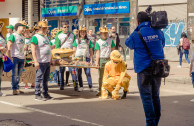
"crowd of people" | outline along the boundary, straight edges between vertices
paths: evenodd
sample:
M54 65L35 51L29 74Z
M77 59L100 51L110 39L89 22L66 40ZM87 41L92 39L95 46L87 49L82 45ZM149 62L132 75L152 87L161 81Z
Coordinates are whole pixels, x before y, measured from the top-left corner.
M110 35L107 27L100 27L100 38L98 41L96 36L91 29L87 30L85 26L80 26L79 29L74 29L72 33L69 30L69 25L67 22L63 23L60 30L56 34L49 37L48 31L49 31L48 21L42 20L44 21L39 21L37 25L31 28L28 27L26 21L20 21L14 26L12 25L6 26L8 32L5 39L1 33L1 37L1 55L1 59L3 55L7 55L10 60L12 61L14 66L11 72L12 72L11 81L12 85L13 95L23 94L24 92L20 90L19 86L21 74L27 63L25 61L29 51L31 51L34 67L37 69L35 82L31 84L31 88L35 88L35 100L48 100L53 98L48 94L48 84L50 73L50 67L52 64L51 51L52 49L67 48L73 49L75 52L71 59L77 58L81 58L86 57L86 62L94 65L99 66L99 88L97 96L101 96L101 90L105 64L110 60L110 56L111 52L115 49L116 44L118 49L120 42L119 38L113 25ZM54 78L52 82L56 83L60 86L60 90L64 90L64 85L69 86L68 79L69 81L69 75L71 74L74 87L74 90L79 92L83 91L82 68L62 67L55 67L55 72ZM94 91L92 83L92 79L91 75L90 68L84 68L87 79L88 84L90 91ZM29 88L28 82L22 82L25 83L24 88ZM66 73L66 83L64 80L64 73ZM40 86L42 82L42 96ZM1 66L1 75L3 70L2 65ZM1 95L4 95L1 91ZM113 41L115 38L116 42ZM96 53L96 55L93 54ZM93 60L96 59L96 61Z
M102 96L99 98L106 99L112 95L113 99L119 99L119 92L120 87L124 87L122 98L126 98L131 77L127 73L126 63L122 59L120 52L119 54L120 41L119 37L114 26L112 27L110 33L107 27L100 27L99 31L100 33L100 40L96 37L91 29L88 30L85 26L80 26L79 29L74 29L72 33L69 30L69 24L67 23L62 24L60 32L58 32L50 39L48 35L48 30L49 26L47 21L39 21L37 25L31 29L27 25L25 21L20 21L14 27L11 25L7 27L8 31L6 38L4 38L1 31L4 22L0 22L0 85L3 68L3 64L2 59L3 55L6 55L10 58L14 65L12 72L11 82L12 84L13 95L17 95L25 93L19 89L20 78L24 66L25 50L30 46L32 54L34 66L36 69L36 75L35 84L31 84L33 88L35 85L35 100L39 100L43 101L52 99L48 92L48 84L51 65L54 65L51 56L51 50L54 49L69 48L75 51L71 59L78 58L85 58L88 63L97 65L99 72L99 88L97 96ZM138 12L137 19L138 26L125 42L126 46L133 50L134 50L134 67L137 77L138 86L146 118L146 126L157 126L159 122L161 114L161 109L159 93L161 82L161 78L159 77L153 76L151 66L152 60L164 59L164 53L163 49L165 45L165 40L163 32L159 29L155 29L151 27L150 18L146 12ZM68 87L68 80L70 73L74 84L74 91L83 91L82 68L77 69L70 67L55 67L55 74L53 82L60 84L60 90L64 90L65 83ZM93 91L91 72L90 68L84 68L88 84L90 91ZM140 33L142 35L152 55L153 59L150 58L139 35ZM192 58L190 73L190 77L194 78L193 62L194 58ZM185 48L184 52L187 58L188 51ZM182 59L183 52L181 52L180 58ZM66 71L66 84L64 77ZM42 92L40 85L42 82ZM0 96L4 95L1 91ZM182 36L182 42L185 36ZM181 59L180 64L181 66L182 61ZM14 28L16 32L13 32ZM181 42L179 46L182 46ZM190 63L189 59L187 63ZM26 86L27 88L27 81Z

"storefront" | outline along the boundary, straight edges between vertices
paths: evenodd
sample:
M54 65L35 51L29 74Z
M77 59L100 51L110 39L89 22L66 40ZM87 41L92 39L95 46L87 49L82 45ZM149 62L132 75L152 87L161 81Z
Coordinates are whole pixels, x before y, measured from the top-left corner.
M112 3L94 4L84 5L83 8L83 15L84 15L86 20L86 24L87 28L92 29L96 32L95 33L99 31L99 27L106 25L110 30L111 26L115 26L120 37L122 46L124 47L124 41L128 36L130 32L129 29L130 31L130 14L129 16L130 10L130 2L115 2L117 3Z
M15 25L18 21L22 19L22 0L0 0L0 21L3 21L4 22L4 26L2 30L4 36L6 36L7 33L7 29L4 27L10 25L10 24Z
M57 7L47 8L42 8L42 17L47 19L49 24L49 25L53 26L49 29L52 30L54 28L60 28L63 22L69 22L70 26L70 30L74 30L73 29L78 27L78 17L77 13L78 7L76 6L65 6L61 7Z

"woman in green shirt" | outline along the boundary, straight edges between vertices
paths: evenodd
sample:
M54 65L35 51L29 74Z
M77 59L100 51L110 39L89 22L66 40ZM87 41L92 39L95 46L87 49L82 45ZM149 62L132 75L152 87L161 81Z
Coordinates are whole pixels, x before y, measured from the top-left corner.
M94 45L93 44L87 37L86 27L82 26L80 26L79 29L79 35L78 39L75 40L73 44L73 50L76 51L75 56L75 57L80 59L81 61L85 61L90 63L91 65L92 63L93 53L93 49ZM91 92L92 90L93 92L92 85L92 80L91 75L90 68L84 68L85 73L87 77L88 84ZM78 91L83 91L83 87L82 72L82 68L78 68L77 71L78 79L80 87Z

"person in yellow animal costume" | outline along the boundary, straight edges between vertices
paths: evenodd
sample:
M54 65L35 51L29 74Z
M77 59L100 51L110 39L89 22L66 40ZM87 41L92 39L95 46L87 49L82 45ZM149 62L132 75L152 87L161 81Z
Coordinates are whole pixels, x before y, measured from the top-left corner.
M126 98L126 96L128 91L129 83L131 79L131 77L125 72L127 71L126 62L123 61L121 55L119 51L115 50L113 51L112 52L110 58L111 59L110 61L106 63L104 71L103 82L101 92L101 99L108 99L108 95L107 91L111 93L112 94L112 98L116 100L117 99L119 99L119 91L122 86L124 88L124 92L121 98L122 99Z

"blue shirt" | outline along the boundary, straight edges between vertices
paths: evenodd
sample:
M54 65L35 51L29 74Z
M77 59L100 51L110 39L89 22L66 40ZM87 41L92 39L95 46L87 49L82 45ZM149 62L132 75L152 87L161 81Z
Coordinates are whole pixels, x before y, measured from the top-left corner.
M159 29L155 29L151 27L150 22L143 22L138 26L130 36L130 37L126 39L125 43L127 47L129 47L132 51L134 48L134 68L136 73L140 73L141 72L147 68L151 66L151 62L152 62L151 58L149 57L147 52L138 34L138 32L139 30L144 39L151 53L154 60L159 59L164 59L164 53L163 49L165 45L165 40L163 32Z

